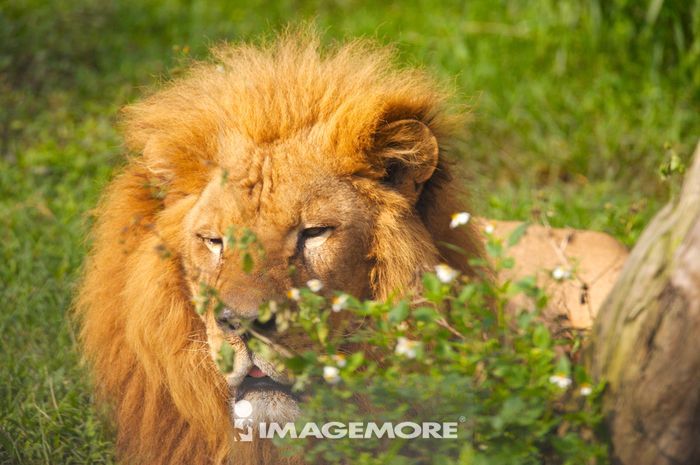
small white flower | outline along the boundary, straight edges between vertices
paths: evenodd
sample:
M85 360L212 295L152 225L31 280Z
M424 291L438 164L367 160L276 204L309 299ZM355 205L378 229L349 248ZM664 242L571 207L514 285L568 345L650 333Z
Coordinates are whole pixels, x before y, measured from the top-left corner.
M570 278L572 276L571 275L570 271L560 266L557 266L552 272L551 274L553 278L557 281L562 281Z
M404 337L399 337L397 340L397 344L395 350L396 355L401 355L411 359L415 358L417 354L415 349L421 344L417 341L413 341L408 339Z
M569 387L572 383L572 380L568 377L560 374L556 374L549 377L549 382L555 384L560 388L565 389Z
M339 370L336 366L324 366L323 371L323 376L324 380L330 384L336 384L340 381Z
M292 300L297 301L300 299L300 293L299 289L293 287L287 291L287 297Z
M334 360L338 367L342 367L341 368L346 366L347 362L344 355L342 354L336 354L332 356L333 361Z
M252 413L253 409L252 403L244 399L237 401L234 405L234 413L237 418L245 418L249 417Z
M435 271L438 278L441 282L445 283L449 283L455 279L458 276L459 272L446 264L440 264L435 267Z
M460 213L455 213L451 215L450 229L454 229L468 223L471 217L470 213L466 212L458 212Z
M586 384L585 384L581 386L580 390L580 394L583 396L589 396L592 392L592 388L590 385Z
M341 295L334 296L332 300L332 309L334 312L338 312L346 308L348 299L348 295L346 294L339 294Z
M489 223L484 227L484 232L488 235L490 235L494 233L495 229L493 225Z
M312 279L306 282L307 286L311 291L316 292L320 291L323 287L323 283L320 280L316 279Z

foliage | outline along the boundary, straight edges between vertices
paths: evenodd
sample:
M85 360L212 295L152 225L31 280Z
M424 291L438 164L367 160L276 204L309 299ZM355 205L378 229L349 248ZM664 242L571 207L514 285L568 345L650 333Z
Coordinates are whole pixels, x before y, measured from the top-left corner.
M593 386L583 366L572 361L571 341L555 340L534 311L505 309L516 294L525 294L535 310L546 304L546 298L531 279L495 284L488 279L456 278L443 267L423 276L424 292L410 303L404 299L385 302L369 301L361 302L340 293L329 301L309 289L302 289L290 306L275 306L277 312L291 318L291 327L302 327L315 344L303 353L288 356L282 362L297 375L295 388L303 393L304 405L302 416L297 422L297 431L303 431L306 424L345 423L453 422L458 427L457 439L345 438L335 439L276 439L294 452L303 451L309 463L402 464L556 464L607 463L607 443L601 436L600 396L604 385ZM513 266L504 245L491 236L488 247L497 266ZM329 316L335 312L346 312L345 325L328 326ZM517 243L517 231L509 243Z

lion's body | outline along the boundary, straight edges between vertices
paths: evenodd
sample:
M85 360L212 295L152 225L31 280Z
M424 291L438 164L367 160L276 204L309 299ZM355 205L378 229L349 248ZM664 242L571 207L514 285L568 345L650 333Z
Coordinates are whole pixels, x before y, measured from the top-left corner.
M92 369L99 399L110 407L117 427L117 451L123 463L165 464L266 463L270 449L233 443L228 405L229 387L210 356L207 328L192 304L195 281L214 274L228 304L237 309L254 308L258 300L295 283L285 272L253 273L254 279L208 257L194 227L217 216L255 230L265 246L270 270L282 269L280 263L288 263L283 239L310 215L336 210L335 216L357 217L362 226L345 233L341 224L333 234L357 241L352 251L332 235L326 243L331 254L321 260L314 251L297 267L303 280L319 275L327 285L368 293L363 297L380 298L415 285L420 273L443 261L465 273L473 273L464 256L443 244L455 244L471 257L482 256L481 240L474 224L450 230L450 214L464 210L446 158L452 135L461 129L445 103L445 95L421 72L396 70L389 52L355 42L323 55L315 39L291 34L266 47L230 46L218 49L218 63L197 65L188 76L125 111L125 139L134 156L107 189L98 208L92 248L77 302L82 349ZM416 140L420 146L414 150L405 144ZM353 213L355 202L364 208ZM303 269L310 260L316 268Z
M256 461L253 449L232 448L226 383L209 356L205 326L195 311L187 281L183 221L211 180L213 170L226 165L225 176L247 185L256 202L253 215L272 214L271 224L289 213L284 205L271 205L256 188L256 175L276 179L303 165L307 171L296 173L297 191L306 191L309 179L318 176L351 180L354 189L371 205L372 235L366 257L371 266L368 278L359 273L346 279L369 279L370 297L382 297L413 284L420 272L443 260L466 273L471 271L462 256L442 247L442 241L456 244L473 256L480 255L481 244L471 225L453 231L448 227L450 214L464 208L457 199L444 155L454 129L442 95L422 73L394 69L390 53L355 42L323 57L315 40L291 36L267 47L238 46L219 49L219 64L200 64L186 77L126 111L125 136L129 149L137 154L110 185L98 207L92 249L77 302L83 351L92 369L99 398L111 408L116 425L118 455L123 462L152 464L179 463L195 464ZM420 198L410 201L382 182L384 167L370 156L376 133L382 123L409 118L430 129L440 144L440 159L434 176L422 186ZM255 159L256 152L283 148L288 157L298 157L298 162L266 173L265 158ZM226 160L228 143L252 148L237 158ZM281 164L286 155L276 155ZM290 197L278 201L297 202ZM264 238L266 231L256 230Z
M612 288L628 255L628 250L611 236L600 232L570 229L550 228L531 224L522 238L509 252L515 261L514 269L502 271L498 279L517 279L527 276L535 277L539 286L544 289L550 299L544 314L545 319L557 328L567 328L584 329L590 328L599 309ZM508 221L493 221L489 221L494 227L494 235L504 240L522 223ZM558 269L569 275L559 279L552 276L553 272ZM517 305L523 302L513 301Z

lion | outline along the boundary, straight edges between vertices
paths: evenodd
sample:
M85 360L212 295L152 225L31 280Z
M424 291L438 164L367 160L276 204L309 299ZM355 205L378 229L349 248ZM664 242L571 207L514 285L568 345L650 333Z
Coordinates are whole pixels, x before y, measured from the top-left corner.
M509 250L509 256L514 259L514 268L500 272L498 279L502 280L533 276L538 284L547 294L549 302L543 316L546 323L555 331L584 331L589 330L599 310L616 281L629 255L627 248L614 238L604 233L584 230L555 228L541 225L529 225L521 240ZM483 227L493 226L493 235L505 241L521 223L512 221L482 220ZM517 298L509 303L527 307L527 302Z
M117 430L116 449L120 462L149 464L298 463L297 458L281 458L265 444L233 442L231 399L250 401L258 421L289 421L300 411L286 374L249 349L247 335L236 332L238 320L255 321L263 301L283 298L288 290L317 278L327 294L338 289L363 299L379 299L420 287L420 274L443 262L469 276L484 272L467 259L484 257L483 234L476 221L451 229L451 214L468 210L463 189L450 161L453 142L464 126L460 108L450 105L450 95L423 71L395 67L392 50L358 40L323 51L315 34L288 33L265 45L222 45L213 50L214 61L194 64L188 74L123 111L126 148L133 155L105 191L96 211L91 248L76 303L82 350L92 370L98 399L109 407ZM225 377L213 361L224 338L235 348L234 370ZM260 250L245 271L244 253L234 243L251 231ZM222 305L198 315L196 301L203 289L214 289ZM303 340L293 335L276 343L293 348L303 347ZM259 322L259 331L266 332L271 324Z

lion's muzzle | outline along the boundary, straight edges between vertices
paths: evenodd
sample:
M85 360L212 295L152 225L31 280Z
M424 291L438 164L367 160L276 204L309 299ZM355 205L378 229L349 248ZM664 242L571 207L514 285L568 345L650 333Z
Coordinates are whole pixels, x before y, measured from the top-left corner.
M281 355L288 355L288 350L272 341L276 328L274 316L264 322L254 319L241 319L236 315L240 314L230 308L226 307L214 315L210 313L205 316L208 340L212 355L216 361L220 354L222 344L229 344L233 350L233 370L225 375L232 394L250 377L248 384L254 384L251 380L269 381L287 387L293 383L289 373L258 353L250 349L248 342L254 337L262 344L267 351Z

